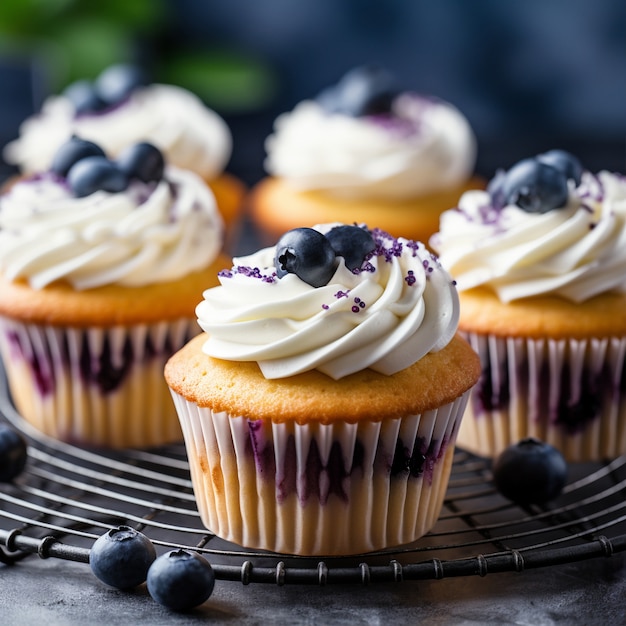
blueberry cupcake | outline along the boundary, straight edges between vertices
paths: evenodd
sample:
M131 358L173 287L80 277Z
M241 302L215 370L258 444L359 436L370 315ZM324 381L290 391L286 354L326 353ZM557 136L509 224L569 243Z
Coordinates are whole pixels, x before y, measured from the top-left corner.
M206 290L196 312L204 332L167 361L165 372L181 420L196 498L203 523L218 536L246 547L300 555L349 555L414 542L433 526L441 510L452 464L455 440L468 395L479 374L478 357L457 333L458 303L454 283L422 244L358 226L333 224L287 231L275 246L235 259L233 269L220 273L220 286Z
M14 403L23 417L46 435L79 445L120 448L153 446L180 440L183 436L161 371L167 358L200 331L193 311L205 286L217 283L216 272L230 261L222 256L223 224L210 191L195 173L166 165L160 151L151 144L142 143L131 146L115 161L108 159L100 146L74 137L57 152L50 170L22 178L0 197L0 350Z
M110 157L116 157L130 145L146 141L159 148L170 165L195 172L210 186L216 198L219 210L228 226L238 217L245 191L243 183L225 171L232 149L231 133L224 120L215 112L204 105L197 96L186 90L173 85L149 83L147 76L140 68L130 65L114 65L103 71L94 81L80 80L68 86L63 93L51 96L44 103L40 112L22 123L18 139L5 146L4 155L6 162L16 166L26 175L48 170L56 152L73 134L102 146Z
M604 171L594 174L584 169L577 158L558 149L520 162L496 175L486 191L467 192L456 208L443 213L439 232L430 242L440 255L441 262L457 281L461 304L459 328L481 356L483 375L473 391L458 444L481 455L495 456L512 443L527 437L535 437L556 446L570 461L594 461L626 454L626 179L622 175Z
M348 73L335 85L323 91L317 98L300 102L293 110L278 117L273 132L266 141L268 175L254 190L251 202L253 219L275 239L283 232L294 227L334 221L375 223L395 236L402 236L425 242L438 228L440 212L458 203L459 196L468 189L484 187L482 181L472 175L476 153L476 140L468 122L458 109L444 101L399 89L391 75L380 67L357 67Z

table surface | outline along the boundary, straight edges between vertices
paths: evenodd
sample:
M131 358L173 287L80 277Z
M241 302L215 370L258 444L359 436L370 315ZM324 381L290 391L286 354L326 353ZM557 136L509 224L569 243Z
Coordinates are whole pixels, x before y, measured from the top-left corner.
M206 603L188 613L174 613L152 601L144 584L131 592L123 592L108 587L92 576L87 565L53 558L43 560L34 555L13 566L0 566L0 622L6 626L42 624L46 626L140 624L192 624L209 622L241 625L264 624L318 624L359 625L425 623L433 626L438 624L467 625L546 625L559 624L593 626L625 624L626 570L626 553L602 558L521 572L433 581L410 581L369 585L335 585L323 587L295 585L278 586L258 583L245 586L237 582L217 581L213 595Z

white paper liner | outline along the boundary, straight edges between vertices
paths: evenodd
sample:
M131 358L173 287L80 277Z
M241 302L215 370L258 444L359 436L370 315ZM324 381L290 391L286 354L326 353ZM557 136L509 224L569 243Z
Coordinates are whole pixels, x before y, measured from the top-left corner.
M31 424L47 435L66 442L85 446L114 448L155 446L182 440L180 426L163 373L165 361L191 337L200 332L195 319L107 328L77 328L23 323L0 316L0 353L4 363L13 400L19 413ZM97 382L87 380L81 365L81 357L85 359L83 344L88 345L94 372L98 370L98 360L108 340L111 364L120 368L124 363L124 348L129 340L132 346L132 359L119 384L110 390L104 390Z
M569 462L597 461L616 457L626 452L626 338L567 340L505 338L479 334L465 334L472 347L478 352L483 368L481 378L472 391L457 442L459 446L482 456L495 457L508 446L526 437L536 437L558 448ZM494 390L496 397L499 389L503 393L486 407L480 391L486 387ZM570 419L579 417L575 424L566 420Z
M301 555L342 555L355 554L413 542L430 530L440 514L450 474L457 431L469 394L465 393L452 403L433 411L401 419L387 419L377 422L310 424L255 422L202 408L172 392L182 426L198 508L204 525L219 537L249 548ZM423 474L406 471L390 472L398 437L411 455L413 446L420 445L420 451L430 448ZM315 447L319 454L319 463L306 462L308 457L316 457ZM338 445L341 451L341 458L338 464Z

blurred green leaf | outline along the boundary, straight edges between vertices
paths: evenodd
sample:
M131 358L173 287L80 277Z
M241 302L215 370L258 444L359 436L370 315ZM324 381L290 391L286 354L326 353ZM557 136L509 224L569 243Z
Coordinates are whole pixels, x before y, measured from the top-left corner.
M132 30L123 27L112 21L95 18L78 18L68 21L54 29L50 34L50 41L58 46L65 72L60 77L64 84L80 78L93 78L103 69L111 64L126 61L132 57L134 42L134 34ZM62 85L53 85L57 89Z
M275 96L277 85L276 77L269 67L259 61L250 59L234 53L230 54L222 51L206 51L204 52L180 52L165 59L159 75L161 82L179 85L195 93L209 106L223 112L244 112L260 108L268 103Z

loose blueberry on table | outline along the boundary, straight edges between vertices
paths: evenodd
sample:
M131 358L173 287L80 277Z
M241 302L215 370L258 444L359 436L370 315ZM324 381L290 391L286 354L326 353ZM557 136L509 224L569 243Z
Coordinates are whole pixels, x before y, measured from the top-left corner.
M24 470L27 459L27 445L25 440L19 432L12 428L6 425L0 425L0 482L10 482L20 474Z
M89 563L92 571L97 578L108 585L120 589L130 589L143 583L146 579L149 567L156 558L156 552L153 544L144 534L128 526L123 525L108 531L97 539L90 550Z
M556 448L535 438L525 438L505 449L496 459L492 468L494 483L499 492L508 499L519 504L543 504L555 499L561 492L566 483L567 477L567 464L562 455Z
M213 592L215 581L215 574L209 562L200 554L182 549L177 549L164 554L157 558L148 570L147 581L148 591L154 600L166 607L176 611L186 611L198 606L207 600Z

